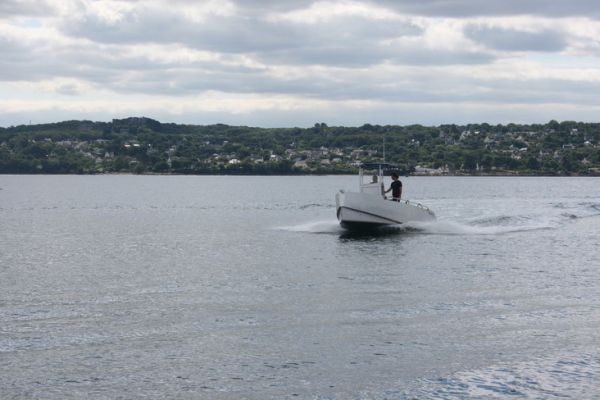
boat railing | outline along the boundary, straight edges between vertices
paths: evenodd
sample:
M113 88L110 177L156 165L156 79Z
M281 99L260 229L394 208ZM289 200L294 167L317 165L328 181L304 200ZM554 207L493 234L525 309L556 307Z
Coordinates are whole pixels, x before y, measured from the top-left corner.
M411 203L411 201L407 199L405 200L394 200L393 198L387 199L385 200L392 201L400 203L403 203L407 205L414 205L414 206L422 209L430 213L433 213L427 206L423 205L420 203Z

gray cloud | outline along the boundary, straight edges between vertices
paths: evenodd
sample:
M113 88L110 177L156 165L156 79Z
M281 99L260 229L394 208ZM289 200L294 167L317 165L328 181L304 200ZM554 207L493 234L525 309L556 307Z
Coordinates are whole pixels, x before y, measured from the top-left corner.
M388 104L371 107L356 108L351 106L339 105L333 108L326 108L283 110L272 109L255 111L251 113L242 113L222 111L209 112L197 110L180 113L165 108L157 109L147 109L142 112L126 110L120 112L110 111L100 109L92 113L85 111L68 110L57 107L48 110L0 113L0 127L20 124L57 122L73 119L82 120L109 121L114 118L124 118L136 115L149 117L164 122L203 124L227 123L233 125L269 127L310 127L316 122L325 122L331 126L360 126L366 123L385 125L390 124L413 124L436 125L448 123L464 124L486 122L491 124L502 123L544 123L553 119L560 120L597 121L598 109L594 104L575 107L557 107L553 105L535 105L530 107L526 105L505 107L497 103L487 103L466 105L456 102L436 104L434 113L430 103L408 104Z
M36 42L18 43L0 37L0 81L38 81L56 78L71 78L84 80L96 85L108 88L125 88L129 85L129 91L134 93L141 82L145 82L160 74L156 79L162 82L162 85L167 87L179 77L188 74L205 77L209 83L213 74L240 79L245 75L252 75L255 69L242 66L227 65L217 61L166 61L158 62L141 55L132 55L127 46L105 45L101 46L75 45L54 45L42 40ZM219 90L215 86L205 88ZM186 93L182 89L179 94Z
M259 55L260 59L273 64L308 65L316 64L352 67L366 67L386 61L400 65L417 65L421 66L436 65L459 65L484 64L493 61L495 57L489 53L461 51L455 51L421 48L398 45L386 45L375 43L370 46L366 45L353 48L329 46L311 47L305 47L297 49L268 52Z
M551 102L577 104L598 104L600 100L600 83L581 82L558 79L528 80L514 80L484 81L474 78L440 75L430 72L404 76L393 74L374 76L368 73L346 74L315 79L309 73L305 76L292 79L274 77L266 71L255 71L251 73L186 70L182 69L168 73L162 70L148 71L135 80L120 80L108 83L108 87L116 92L129 93L133 92L176 96L202 93L207 90L214 90L228 93L235 93L298 96L305 99L328 100L335 102L353 100L368 100L385 102L435 103L454 102L458 103L531 104L543 104Z
M91 13L78 18L68 18L60 24L64 32L74 37L84 37L99 43L122 45L133 43L177 43L197 49L232 54L248 54L269 65L320 65L346 67L365 67L387 62L409 65L443 65L489 63L495 58L489 53L477 53L465 51L434 50L396 45L398 38L419 36L424 29L408 21L394 20L377 20L356 16L338 16L319 23L304 24L287 21L267 20L255 11L249 14L240 13L230 16L214 16L203 22L193 22L180 13L171 10L143 7L138 7L126 13L119 21L109 22ZM276 9L293 9L297 7L310 5L310 1L274 2L239 2L244 11L255 5L261 11L276 3Z
M417 1L407 0L369 0L370 3L387 7L406 14L441 17L449 17L496 16L523 15L533 15L555 17L575 16L600 17L600 9L596 0L572 0L566 1L544 0L514 0L492 1L468 0L421 0Z
M84 37L100 43L124 44L131 43L181 43L197 49L210 50L231 53L248 52L285 47L301 41L302 37L296 36L294 32L282 25L271 24L267 26L260 20L237 17L225 17L215 16L204 23L195 23L185 19L182 15L166 11L161 13L140 10L140 13L130 14L116 23L108 23L93 15L88 15L84 19L65 21L62 27L65 33L77 37Z
M553 52L560 51L566 48L567 42L564 35L555 31L529 32L499 28L475 26L468 26L465 30L466 36L475 41L479 42L492 49L511 51L530 51Z
M545 0L515 0L493 1L467 0L361 0L367 3L394 10L402 14L425 16L462 18L460 17L486 16L534 15L552 17L580 16L600 18L600 9L596 0L573 0L567 1ZM232 0L241 14L259 19L267 13L292 11L305 8L316 2L316 0ZM43 16L53 14L55 8L50 0L1 0L0 5L0 17L15 15ZM188 0L169 0L174 4L197 5L198 1ZM127 0L130 3L143 5L143 1L133 0ZM168 14L170 10L166 7L162 10Z
M423 65L425 69L404 75L388 72L382 76L365 69L347 69L334 73L314 75L308 70L303 75L292 78L272 74L270 68L252 68L241 66L228 66L216 61L175 61L158 63L143 56L132 56L127 47L115 45L50 47L47 42L32 43L25 45L0 39L0 78L10 81L36 81L58 77L82 79L99 88L111 90L118 94L139 94L177 96L200 94L208 90L237 94L289 95L312 99L337 101L356 100L428 102L447 102L544 103L551 99L581 104L599 102L600 87L596 84L549 79L540 81L501 80L488 82L473 78L453 76L439 69L427 70L427 65L441 65L466 62L479 63L489 61L489 55L461 53L404 48L376 50L373 59L386 58L401 63ZM57 93L74 96L78 94L78 88L68 83L57 88ZM370 58L369 54L355 54L356 58ZM293 62L293 54L287 54L286 62ZM297 56L307 62L307 52ZM324 54L317 54L315 61L323 60ZM340 55L334 53L333 58L338 60Z
M423 29L408 22L396 22L376 23L369 19L357 17L340 17L324 24L306 24L270 20L244 15L238 15L226 17L215 16L201 23L195 23L176 13L160 10L141 9L133 11L116 23L109 23L94 15L87 15L82 19L63 21L62 28L66 34L76 37L85 37L96 42L117 44L136 43L179 43L196 49L238 54L252 54L264 60L282 63L290 62L311 63L330 65L367 65L376 64L386 59L383 49L377 49L383 41L421 34ZM302 60L304 54L308 59ZM368 56L361 58L362 53Z
M45 0L2 0L0 3L0 18L3 18L13 16L46 16L54 13L54 8Z
M412 65L419 65L423 66L432 65L440 66L451 65L465 65L484 64L492 62L495 58L492 54L483 52L476 52L460 50L447 50L419 48L409 48L407 49L399 49L398 52L391 60L399 64Z
M58 41L33 35L20 39L0 36L0 82L15 81L31 82L61 78L81 80L98 89L105 89L114 93L115 98L123 102L129 94L159 95L177 102L180 98L212 91L228 93L232 99L238 94L258 95L270 100L280 95L301 99L303 104L310 104L311 100L330 101L341 108L333 110L308 109L299 111L258 111L244 116L233 112L192 113L182 116L163 110L153 110L151 115L165 121L204 123L220 122L280 126L312 124L317 120L344 124L416 122L408 111L398 120L397 104L427 122L427 113L438 115L438 105L445 105L449 122L459 122L454 116L471 107L480 107L493 116L493 108L517 109L514 104L531 105L532 109L554 102L564 105L587 107L600 103L600 84L554 79L526 80L509 79L487 80L464 75L465 67L460 69L460 75L450 66L490 64L507 52L557 52L567 47L569 38L556 31L534 33L468 24L463 34L490 49L476 52L467 48L457 50L445 49L442 43L420 47L423 29L408 20L374 20L367 17L340 15L309 23L264 18L268 12L287 11L309 6L312 1L237 0L238 12L230 16L213 16L201 23L194 23L174 8L153 8L140 1L131 0L136 7L121 20L108 22L93 14L64 16L55 26L72 38L89 40ZM441 1L425 0L418 2L380 0L371 2L403 13L458 17L462 15L512 15L532 6L511 0L497 4L460 0ZM162 44L161 51L172 43L178 50L188 48L218 53L217 59L204 61L182 58L160 60L160 55L146 56L132 51L130 44ZM33 2L9 0L0 4L0 16L20 17L37 13L32 7ZM75 105L81 93L92 99L94 92L79 93L87 86L68 80L54 83L58 98L72 97ZM344 101L374 101L377 105L355 110ZM240 55L263 64L255 67L234 64ZM56 112L63 119L79 117L73 114L67 115L67 108ZM281 66L293 66L293 75L285 77ZM102 119L110 119L119 115L96 114ZM53 120L52 111L46 111L45 120ZM560 13L549 6L543 13ZM38 29L46 29L52 22L48 20ZM398 65L420 67L397 69ZM6 114L0 114L0 120L8 121ZM436 104L435 113L431 113L431 104ZM575 9L584 2L574 1ZM189 3L184 0L171 0L176 3ZM538 6L546 2L531 0ZM426 36L430 45L434 37ZM566 2L557 7L568 8Z
M233 0L237 8L241 10L243 14L258 15L263 15L270 12L285 12L308 7L318 0L241 0ZM191 1L187 0L175 0L187 4L194 4L194 0Z

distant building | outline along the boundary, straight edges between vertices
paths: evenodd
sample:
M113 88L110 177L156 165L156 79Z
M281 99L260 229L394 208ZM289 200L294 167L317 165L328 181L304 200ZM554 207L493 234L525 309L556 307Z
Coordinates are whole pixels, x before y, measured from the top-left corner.
M307 164L306 160L298 160L294 163L293 167L295 168L304 169L308 169L309 167Z

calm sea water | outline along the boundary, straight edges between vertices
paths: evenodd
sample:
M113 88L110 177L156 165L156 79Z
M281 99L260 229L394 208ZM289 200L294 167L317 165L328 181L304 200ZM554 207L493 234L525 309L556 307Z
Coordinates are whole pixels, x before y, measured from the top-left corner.
M357 177L0 176L0 399L136 398L231 399L307 398L312 399L341 399L598 398L600 393L600 179L588 178L403 178L405 196L424 203L438 214L436 223L390 229L380 234L350 235L337 226L333 197L338 189L355 189Z

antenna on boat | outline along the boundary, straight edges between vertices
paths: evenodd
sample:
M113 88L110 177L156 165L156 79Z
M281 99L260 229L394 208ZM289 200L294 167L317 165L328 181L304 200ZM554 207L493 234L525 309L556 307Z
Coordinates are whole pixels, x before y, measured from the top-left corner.
M385 162L385 134L383 137L383 162Z

